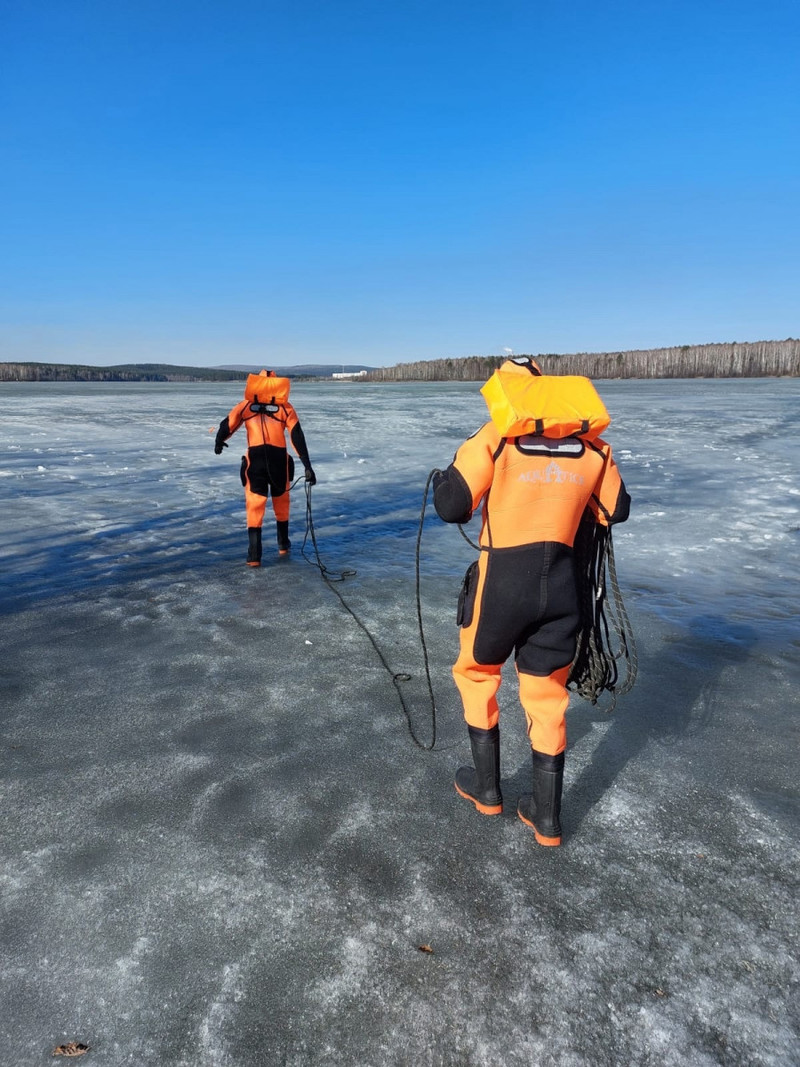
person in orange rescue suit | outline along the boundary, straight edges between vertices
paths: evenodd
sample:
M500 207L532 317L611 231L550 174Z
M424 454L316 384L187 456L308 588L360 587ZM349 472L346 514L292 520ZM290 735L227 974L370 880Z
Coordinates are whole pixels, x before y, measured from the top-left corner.
M263 369L258 375L250 374L247 379L244 399L232 409L219 425L214 446L215 453L220 456L228 438L242 426L246 427L248 444L247 455L242 457L241 478L244 487L249 541L246 565L255 567L260 566L262 554L261 532L267 499L270 495L276 522L278 550L281 555L287 554L291 546L288 533L290 508L289 488L294 474L294 462L287 450L285 436L287 432L292 446L305 468L305 480L312 485L316 484L316 477L312 468L304 435L296 412L289 400L290 380Z
M458 769L455 790L485 815L501 814L499 712L497 697L503 663L514 653L520 697L532 751L532 793L520 797L517 813L543 846L561 844L560 812L566 739L567 676L576 652L579 611L573 548L583 513L608 526L628 519L630 500L608 446L598 435L611 420L588 378L544 375L529 356L506 360L481 389L492 418L460 446L448 470L433 473L434 505L441 520L463 525L481 505L480 557L467 572L459 599L460 651L453 669L468 729L474 766Z

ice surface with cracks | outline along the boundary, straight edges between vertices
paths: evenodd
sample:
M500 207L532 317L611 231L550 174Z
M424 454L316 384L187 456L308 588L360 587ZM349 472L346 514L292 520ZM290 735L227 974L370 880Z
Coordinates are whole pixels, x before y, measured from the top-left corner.
M639 648L639 681L611 716L574 698L570 711L562 849L542 850L513 812L529 776L526 742L511 669L501 690L504 815L485 819L454 793L451 777L469 748L449 669L456 651L455 598L473 550L429 510L421 538L422 606L438 708L439 743L431 754L414 748L392 683L362 631L299 553L305 527L303 491L293 491L290 558L278 558L268 516L262 569L245 568L246 532L238 466L243 434L218 458L209 432L242 394L239 385L0 385L0 608L3 723L0 1010L3 1063L47 1062L56 1044L83 1040L95 1065L429 1065L433 1067L636 1065L794 1067L800 1060L797 1008L797 765L800 382L760 381L598 382L613 419L608 435L635 503L629 523L615 531L617 565ZM292 392L319 479L311 498L318 545L327 567L358 571L337 587L382 648L392 671L412 675L404 687L418 735L427 739L430 721L414 605L414 550L425 480L487 416L476 384L294 384Z

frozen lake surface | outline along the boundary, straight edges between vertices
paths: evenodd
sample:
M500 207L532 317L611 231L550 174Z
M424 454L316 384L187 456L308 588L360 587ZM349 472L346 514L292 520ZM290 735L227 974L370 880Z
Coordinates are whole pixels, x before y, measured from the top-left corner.
M456 653L455 600L472 548L429 509L421 539L421 595L439 738L430 753L414 746L393 680L361 627L300 553L306 523L303 488L293 491L292 557L279 560L268 518L263 568L247 568L244 506L238 471L243 432L216 458L210 432L241 396L240 385L0 385L0 696L3 712L0 1004L0 1063L50 1063L54 1046L73 1040L89 1044L85 1064L175 1067L379 1067L796 1066L800 1061L798 1006L798 701L800 634L800 381L597 382L614 420L608 434L633 501L631 520L615 532L617 566L639 651L639 681L611 716L575 698L569 711L562 849L542 849L514 813L528 777L527 741L511 670L500 692L504 815L488 820L456 795L451 780L470 749L449 667ZM414 559L425 480L487 416L477 383L404 385L298 384L291 389L319 481L310 498L320 556L331 572L357 571L335 588L374 639L391 671L412 676L400 685L418 737L430 739L431 713L417 628Z

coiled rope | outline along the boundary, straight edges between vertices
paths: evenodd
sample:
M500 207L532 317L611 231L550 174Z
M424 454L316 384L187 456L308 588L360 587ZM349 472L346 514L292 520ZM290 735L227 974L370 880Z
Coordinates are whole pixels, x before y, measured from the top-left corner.
M574 547L580 616L576 653L567 680L567 687L595 706L603 692L609 692L612 699L607 711L613 711L618 698L631 690L637 677L638 661L635 643L617 579L611 528L597 523L589 512L581 521ZM625 675L620 683L619 662L625 663ZM610 587L611 597L606 596Z

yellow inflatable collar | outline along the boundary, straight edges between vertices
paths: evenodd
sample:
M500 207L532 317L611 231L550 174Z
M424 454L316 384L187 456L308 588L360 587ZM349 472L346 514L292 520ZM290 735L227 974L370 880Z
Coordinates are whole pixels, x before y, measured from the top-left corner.
M527 366L508 361L499 367L481 389L492 421L502 437L515 437L527 434L536 434L551 438L578 436L592 440L601 434L612 420L589 378L579 376L534 375Z
M245 393L246 400L264 403L271 403L282 404L288 401L290 389L290 378L276 377L274 373L263 370L258 374L249 374L246 382Z

